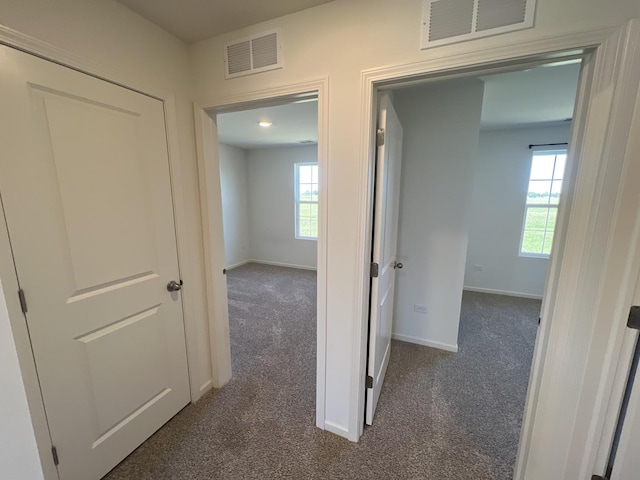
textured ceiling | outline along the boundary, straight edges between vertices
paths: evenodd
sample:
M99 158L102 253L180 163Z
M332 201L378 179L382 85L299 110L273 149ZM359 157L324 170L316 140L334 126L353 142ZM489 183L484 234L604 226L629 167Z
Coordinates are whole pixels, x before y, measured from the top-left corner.
M327 3L332 0L152 0L117 0L143 17L163 28L188 43L194 42L229 32L275 18L293 13Z

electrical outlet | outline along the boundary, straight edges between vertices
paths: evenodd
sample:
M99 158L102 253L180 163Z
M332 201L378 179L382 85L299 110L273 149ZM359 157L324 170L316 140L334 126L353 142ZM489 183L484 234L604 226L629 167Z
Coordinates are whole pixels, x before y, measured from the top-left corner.
M483 270L483 266L478 264L474 264L476 265L473 265L473 270L476 271L481 271Z
M427 313L427 309L425 305L418 304L414 304L414 311L418 313Z

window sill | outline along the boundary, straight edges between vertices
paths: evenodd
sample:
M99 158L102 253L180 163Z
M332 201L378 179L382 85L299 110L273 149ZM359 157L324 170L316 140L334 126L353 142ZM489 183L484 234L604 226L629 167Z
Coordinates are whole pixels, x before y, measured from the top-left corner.
M524 253L520 252L518 255L519 257L528 258L543 259L547 260L551 258L549 254L544 254Z
M298 240L304 240L313 241L317 241L317 237L304 237L296 236L295 239Z

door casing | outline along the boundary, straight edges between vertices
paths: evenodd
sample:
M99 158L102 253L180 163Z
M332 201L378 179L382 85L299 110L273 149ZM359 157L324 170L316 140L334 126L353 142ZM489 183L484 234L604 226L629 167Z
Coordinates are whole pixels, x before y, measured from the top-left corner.
M222 386L231 376L230 343L227 311L226 280L224 276L224 239L222 233L222 209L218 149L217 126L211 116L219 113L257 108L280 104L311 96L318 97L318 162L320 182L318 235L317 244L317 301L316 426L345 437L347 432L325 419L326 386L327 270L328 259L327 248L327 193L326 182L328 166L328 95L329 81L326 77L301 83L249 92L245 94L213 99L204 106L194 103L194 109L202 220L205 250L207 294L210 318L213 324L210 340L213 352L218 352L214 364L214 378L219 382L217 386Z

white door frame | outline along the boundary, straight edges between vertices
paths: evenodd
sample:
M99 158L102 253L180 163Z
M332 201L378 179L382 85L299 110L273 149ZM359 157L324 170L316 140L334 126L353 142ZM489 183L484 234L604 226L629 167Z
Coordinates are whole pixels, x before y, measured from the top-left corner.
M190 257L183 192L176 112L175 97L171 92L140 81L123 73L56 47L4 26L0 24L0 45L5 45L121 86L157 99L163 102L167 140L179 269L181 278L189 277L186 270L190 269ZM59 478L51 453L51 441L26 322L25 323L17 295L7 294L6 299L7 305L33 425L40 458L45 480L55 480ZM194 380L202 377L196 370L198 363L198 339L196 329L189 327L196 323L191 306L195 300L187 287L182 291L182 305L184 321L191 395L192 402L197 401L206 391ZM18 291L18 284L8 237L4 224L4 215L0 210L0 220L3 224L0 228L0 276L5 292Z
M211 351L216 353L213 362L214 387L222 387L231 377L231 366L226 279L223 273L225 267L220 178L218 148L217 127L210 113L263 107L267 105L281 103L282 100L315 94L318 100L318 160L320 185L319 206L319 225L317 244L317 355L316 378L316 426L332 431L331 425L325 422L326 348L326 329L327 227L327 193L326 182L328 171L328 97L329 79L325 77L300 83L253 91L237 95L210 99L205 106L194 104L198 169L205 254L206 285L208 309L211 326Z
M483 69L564 58L578 54L586 55L574 119L571 157L578 159L570 173L575 188L565 193L570 199L560 213L558 225L559 239L554 246L538 338L536 344L515 475L515 479L564 478L589 478L593 470L618 359L621 354L625 320L640 267L640 251L636 248L640 230L640 200L633 176L620 174L629 170L640 155L640 148L627 140L640 74L640 62L632 64L631 59L640 55L640 20L633 20L623 27L530 41L409 64L364 71L361 76L361 130L359 230L358 254L356 332L354 336L350 413L350 431L358 438L363 431L369 284L369 261L372 225L372 178L375 150L374 135L376 122L375 93L379 88L392 83L430 78L468 75Z

